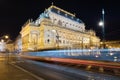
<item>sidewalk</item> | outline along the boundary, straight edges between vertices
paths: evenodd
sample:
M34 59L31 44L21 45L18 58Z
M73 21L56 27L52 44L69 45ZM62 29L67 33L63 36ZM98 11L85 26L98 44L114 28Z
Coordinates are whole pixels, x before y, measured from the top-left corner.
M6 56L2 56L1 58L0 56L0 80L39 80L37 79L36 78L32 76L28 73L19 69L12 65L6 62L5 57Z

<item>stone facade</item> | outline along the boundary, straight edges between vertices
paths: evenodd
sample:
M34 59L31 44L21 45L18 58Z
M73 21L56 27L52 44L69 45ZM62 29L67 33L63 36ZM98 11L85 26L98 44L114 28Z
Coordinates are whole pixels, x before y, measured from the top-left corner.
M73 48L81 48L79 49L85 48L98 47L100 42L100 39L97 37L96 36L94 31L90 30L85 30L85 24L73 14L70 13L64 10L52 5L42 13L40 15L36 21L28 20L25 25L24 24L21 31L22 45L23 46L22 49L23 51L34 50L51 49L56 49Z

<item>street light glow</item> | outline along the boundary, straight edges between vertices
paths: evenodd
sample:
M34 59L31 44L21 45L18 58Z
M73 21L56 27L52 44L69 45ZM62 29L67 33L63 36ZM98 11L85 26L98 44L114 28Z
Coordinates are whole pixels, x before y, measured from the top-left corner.
M103 8L102 10L102 14L105 14L105 12Z
M5 39L8 39L10 37L7 35L6 34Z
M99 26L103 26L104 24L103 20L102 22L101 20L99 23Z
M3 38L2 40L1 38L1 42L4 42Z

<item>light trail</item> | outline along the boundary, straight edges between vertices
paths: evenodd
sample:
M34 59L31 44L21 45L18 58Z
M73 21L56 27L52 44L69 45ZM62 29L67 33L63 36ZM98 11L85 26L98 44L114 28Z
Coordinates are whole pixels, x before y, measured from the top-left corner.
M84 60L73 59L63 58L55 58L45 57L31 56L20 55L21 57L29 59L38 60L48 61L57 62L69 63L76 64L88 65L100 67L109 68L116 69L120 69L120 64L119 64L112 62L113 63L104 62L100 61L102 62L98 61L94 61Z

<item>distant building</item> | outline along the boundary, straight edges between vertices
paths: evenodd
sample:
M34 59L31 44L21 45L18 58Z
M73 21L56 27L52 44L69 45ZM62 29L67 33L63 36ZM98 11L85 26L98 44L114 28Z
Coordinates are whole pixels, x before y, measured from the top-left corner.
M6 48L6 43L4 42L0 42L0 52L5 52Z
M24 24L20 33L21 34L22 44L22 51L35 50L50 49L54 49L71 48L90 48L92 47L97 48L99 46L100 40L96 35L94 31L90 30L85 30L85 25L83 21L78 18L73 14L57 7L53 5L52 5L42 13L40 15L36 21L29 20Z
M0 43L0 52L13 52L14 50L14 44L12 40L8 39L9 40L4 40L2 39Z
M15 48L15 52L19 53L20 52L22 51L22 42L21 35L17 35L19 36L17 37L14 44Z
M108 48L120 48L120 40L114 40L110 41L105 41L105 47ZM101 47L103 44L103 42L101 42Z

